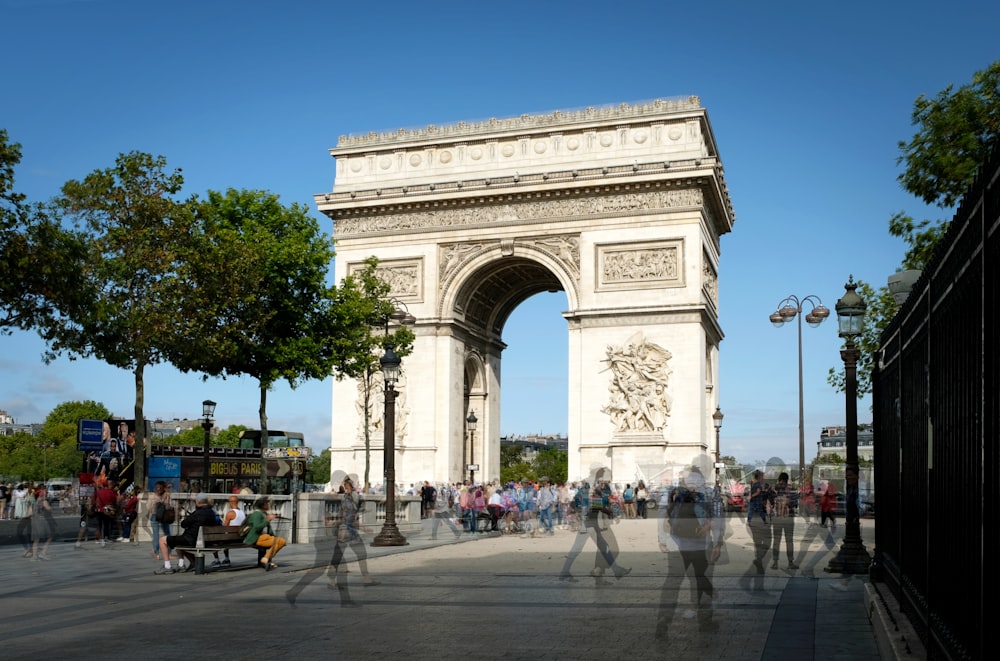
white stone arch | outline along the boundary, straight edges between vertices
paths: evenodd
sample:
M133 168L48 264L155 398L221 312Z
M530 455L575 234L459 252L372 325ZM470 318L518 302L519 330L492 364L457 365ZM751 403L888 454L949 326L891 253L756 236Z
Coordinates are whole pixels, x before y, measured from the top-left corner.
M591 463L602 463L625 481L700 451L715 450L711 415L720 402L717 358L723 334L718 322L720 236L732 230L734 216L718 151L706 111L695 96L504 119L342 137L331 153L336 159L334 190L315 196L318 209L332 219L337 249L335 273L338 282L369 256L376 256L394 295L416 317L414 350L404 359L406 408L398 425L407 430L404 455L396 458L398 482L453 481L467 477L465 418L475 405L483 454L481 478L498 477L503 329L513 309L540 291L564 291L568 339L570 476L582 475ZM334 382L331 454L334 467L357 473L365 455L356 442L355 386ZM628 362L637 341L648 363L635 365L639 383L624 383L622 374L612 375L609 361ZM658 399L633 402L608 393L628 385L649 388ZM370 463L382 465L378 443Z

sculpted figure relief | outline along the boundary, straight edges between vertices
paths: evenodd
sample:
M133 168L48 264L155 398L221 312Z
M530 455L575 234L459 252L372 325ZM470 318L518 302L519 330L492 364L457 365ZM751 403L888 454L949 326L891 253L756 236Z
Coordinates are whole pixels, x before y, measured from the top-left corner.
M609 415L616 431L662 431L666 426L672 402L667 390L670 371L668 363L672 356L670 352L656 344L647 342L641 331L634 334L625 345L607 347L605 360L611 373L609 388L609 402L601 411Z

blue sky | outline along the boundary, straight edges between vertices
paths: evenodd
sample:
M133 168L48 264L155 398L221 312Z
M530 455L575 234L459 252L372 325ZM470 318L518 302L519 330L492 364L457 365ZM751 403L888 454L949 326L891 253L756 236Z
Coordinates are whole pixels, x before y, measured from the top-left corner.
M55 195L64 182L112 165L117 154L137 150L165 156L169 166L183 168L186 195L233 187L271 190L287 202L312 203L313 195L331 190L335 164L327 151L344 135L689 95L699 95L713 125L737 217L733 233L723 237L719 281L722 330L720 400L725 413L721 450L745 462L779 456L793 463L798 455L798 394L796 328L773 329L766 318L787 295L817 295L832 309L849 275L880 285L899 265L905 246L887 234L888 217L903 209L919 217L950 218L951 212L926 208L900 189L897 142L913 135L910 118L915 97L964 83L996 58L1000 4L957 0L945 5L919 0L872 3L718 2L706 5L660 0L613 4L584 1L498 4L438 1L377 3L220 1L0 0L7 64L0 100L0 124L24 150L15 188L37 202ZM563 433L567 429L565 296L539 294L517 309L504 331L502 433ZM100 400L116 415L131 417L135 392L131 373L86 360L41 363L42 343L31 334L0 337L0 407L21 423L37 422L63 400ZM216 400L219 424L257 425L258 390L252 380L207 381L160 365L146 371L146 417L196 418L203 398ZM844 397L826 384L827 369L840 366L835 318L803 331L806 458L812 458L821 427L844 422ZM268 396L269 427L304 431L313 447L322 448L336 428L330 412L331 381L309 383L293 391L283 384ZM862 423L869 419L867 397L858 408Z

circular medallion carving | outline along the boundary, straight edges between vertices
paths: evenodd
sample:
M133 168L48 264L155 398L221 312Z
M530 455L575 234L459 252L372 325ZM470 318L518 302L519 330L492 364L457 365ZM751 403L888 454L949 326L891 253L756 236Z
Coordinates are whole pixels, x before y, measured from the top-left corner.
M392 164L391 158L387 156L383 156L379 161L379 167L384 170L386 170L390 168Z
M671 127L668 132L668 136L670 139L675 141L680 139L683 133L681 129L677 127Z
M357 173L361 171L363 166L362 159L352 159L350 164L350 168L353 172Z
M477 160L481 159L483 154L481 149L477 147L478 148L474 148L470 151L470 155L473 160Z
M452 155L450 151L443 151L439 158L440 162L444 164L450 163L452 159Z
M514 146L509 144L505 144L502 148L501 152L504 157L510 157L514 155L515 151Z
M420 165L422 160L420 154L411 154L409 158L409 162L411 166L415 167Z
M605 133L600 136L599 143L600 141L601 146L606 147L610 147L613 143L613 135L610 133Z
M634 134L633 139L637 144L642 144L646 141L648 137L646 131L639 131Z
M546 143L543 141L536 141L533 147L535 154L542 154L546 151L547 147Z
M576 138L570 138L567 142L567 147L570 151L574 151L579 148L579 140Z

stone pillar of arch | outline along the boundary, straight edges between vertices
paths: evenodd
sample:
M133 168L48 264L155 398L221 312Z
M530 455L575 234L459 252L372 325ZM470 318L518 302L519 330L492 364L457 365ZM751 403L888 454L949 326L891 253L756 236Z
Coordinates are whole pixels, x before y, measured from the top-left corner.
M732 230L734 216L708 115L696 97L641 103L345 137L330 151L337 161L333 191L315 196L319 210L332 219L337 251L335 274L338 282L373 255L380 260L379 273L416 319L414 351L404 359L396 424L396 479L405 486L426 480L454 482L468 477L467 463L478 463L477 482L498 479L503 328L511 312L528 297L544 291L564 292L569 352L569 470L571 479L585 476L597 464L611 468L614 480L625 482L717 449L711 415L718 403L718 350L723 334L718 322L718 275L721 235ZM366 459L358 384L344 380L334 382L332 467L362 475ZM374 398L370 455L372 483L382 482L381 398ZM472 446L465 425L470 410L479 418Z

